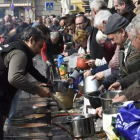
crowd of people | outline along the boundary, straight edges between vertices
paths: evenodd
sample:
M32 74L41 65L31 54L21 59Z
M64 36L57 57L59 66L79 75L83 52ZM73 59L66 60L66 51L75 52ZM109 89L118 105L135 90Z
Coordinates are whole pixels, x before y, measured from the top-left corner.
M140 97L139 91L140 85L140 74L139 70L140 60L140 28L139 23L140 19L139 0L132 0L114 0L114 8L108 10L106 2L103 0L93 0L90 6L91 10L91 14L81 12L79 13L68 14L62 17L53 15L49 16L37 16L34 23L32 23L30 18L28 18L24 21L21 19L16 19L14 16L6 15L0 23L0 37L1 41L0 52L0 121L0 139L3 140L3 126L6 118L8 118L13 98L18 90L22 90L31 94L37 94L41 97L51 96L50 90L37 84L29 82L26 76L27 73L31 74L35 79L41 83L46 84L51 86L51 78L50 69L52 69L55 76L56 71L56 65L54 61L54 56L60 54L65 57L78 52L78 57L82 57L86 54L90 54L90 60L87 62L90 67L88 70L84 71L75 68L73 72L67 80L71 84L82 75L85 77L93 75L93 79L97 79L102 83L98 90L103 91L104 89L115 90L122 90L122 92L113 99L114 102L118 101L123 102L130 100L137 101ZM43 76L34 68L32 60L37 54L41 54L43 61L45 64L46 77ZM96 113L102 116L102 107L96 108ZM67 44L69 42L73 43L69 49Z

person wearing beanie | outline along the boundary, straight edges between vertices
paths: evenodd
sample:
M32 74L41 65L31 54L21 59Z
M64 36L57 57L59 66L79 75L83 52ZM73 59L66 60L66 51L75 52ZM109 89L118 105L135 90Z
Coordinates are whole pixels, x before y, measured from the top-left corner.
M128 20L116 13L109 17L108 21L105 27L105 33L112 42L113 43L118 43L116 44L120 45L119 60L120 68L120 72L118 77L118 81L119 80L123 78L129 74L139 71L140 70L139 66L140 66L139 60L140 62L140 52L133 47L129 38L128 39L129 32L126 32L125 29L128 26L129 22ZM114 86L111 85L109 89L111 90L114 89ZM115 85L116 81L113 85Z
M108 20L105 27L105 32L104 32L112 42L113 44L115 43L119 45L120 46L119 59L119 65L120 65L118 78L115 83L111 83L113 84L109 87L109 90L124 90L124 86L123 88L119 83L120 80L124 79L131 74L139 71L140 69L140 52L133 47L130 40L130 32L128 31L126 32L125 30L129 23L129 21L123 17L116 13L112 15L111 15ZM102 112L103 111L101 106L100 108L96 108L95 114L99 114L100 117ZM118 98L116 96L113 101L120 101L118 100L114 100ZM115 77L111 77L112 79ZM118 96L122 94L120 92L120 94ZM129 39L128 37L129 36Z

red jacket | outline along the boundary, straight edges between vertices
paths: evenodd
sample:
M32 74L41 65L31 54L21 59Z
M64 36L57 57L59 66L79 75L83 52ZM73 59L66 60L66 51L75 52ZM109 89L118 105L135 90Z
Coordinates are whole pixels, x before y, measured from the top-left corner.
M46 61L50 58L47 57L55 55L62 53L64 49L64 45L63 38L62 39L60 35L60 38L57 44L52 44L51 40L49 40L46 42L44 42L43 47L41 50L41 54L42 58Z

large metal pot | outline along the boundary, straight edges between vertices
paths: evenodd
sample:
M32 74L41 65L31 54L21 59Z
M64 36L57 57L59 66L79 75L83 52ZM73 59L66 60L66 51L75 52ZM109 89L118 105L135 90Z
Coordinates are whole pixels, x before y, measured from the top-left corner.
M55 92L59 92L66 93L68 89L69 84L68 83L67 81L62 81L58 80L60 81L54 81L53 85L53 89Z
M71 130L70 131L72 137L77 138L81 138L90 137L94 135L95 134L95 130L94 119L96 119L97 116L96 116L92 114L88 114L86 115L80 115L76 117L72 118L68 118L68 121L67 122L63 122L63 124L67 124L70 125Z
M110 107L112 103L112 99L119 93L122 91L120 90L116 90L118 91L106 91L106 92L99 95L100 99L101 99L103 110L104 110Z
M97 79L92 80L93 76L87 76L89 77L85 77L84 80L84 94L89 93L93 93L91 92L97 91L100 86L101 85L99 81L95 80Z
M95 109L101 106L101 98L100 100L99 95L102 94L98 91L96 91L94 92L85 94L85 96L84 94L85 98L89 99L90 105L93 106L91 107Z

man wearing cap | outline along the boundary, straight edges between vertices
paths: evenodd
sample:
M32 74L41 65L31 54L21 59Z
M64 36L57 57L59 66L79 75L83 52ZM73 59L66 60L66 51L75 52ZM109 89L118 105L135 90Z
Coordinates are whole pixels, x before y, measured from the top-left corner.
M119 60L120 67L120 71L118 79L120 79L134 72L136 72L140 70L140 62L139 64L140 58L140 53L132 46L131 42L128 38L128 35L125 29L128 26L129 22L126 18L125 18L116 13L109 17L108 22L106 24L105 28L105 32L104 32L112 42L113 43L118 43L116 44L120 45ZM97 108L95 113L97 114L98 113L101 117L102 108Z
M123 90L119 95L114 98L114 101L119 101L123 102L127 100L131 100L135 101L140 100L140 96L139 92L140 86L140 71L136 72L135 72L121 79L117 82L113 84L110 88L110 89L114 88L115 89L119 87L126 90ZM128 26L127 25L126 31L129 32L129 37L131 41L132 39L132 43L136 49L140 52L140 38L139 34L140 28L139 21L140 23L140 15L137 15Z
M26 23L21 20L23 19L18 19L17 21L18 25L16 29L16 33L20 33L26 29L29 25Z
M112 43L116 43L121 46L120 47L119 60L120 67L119 80L127 75L137 71L140 70L139 65L140 65L139 61L140 57L140 53L133 47L129 39L128 40L128 35L125 29L128 26L129 22L126 18L125 18L116 13L109 17L109 18L107 23L105 27L105 33L112 42Z

